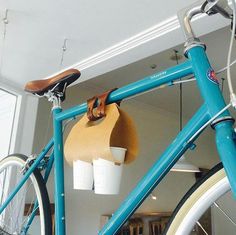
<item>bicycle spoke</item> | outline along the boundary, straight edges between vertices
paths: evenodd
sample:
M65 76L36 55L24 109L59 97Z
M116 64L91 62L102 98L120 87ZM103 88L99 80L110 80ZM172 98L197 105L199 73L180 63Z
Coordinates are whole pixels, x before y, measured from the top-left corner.
M20 204L19 202L18 206L21 206L25 197L25 196L28 191L28 188L26 192L24 192L24 196L23 194L20 200ZM15 222L15 227L14 229L15 231L18 226L19 221L18 220ZM17 219L18 218L20 217L20 212L22 211L18 209ZM24 207L23 209L23 215L24 213Z
M8 217L7 220L2 219L3 222L4 220L4 226L0 228L0 235L3 234L9 234L9 232L17 232L18 234L17 228L21 227L25 224L27 220L27 215L28 217L33 209L34 201L36 200L35 197L31 199L30 207L29 208L25 219L22 220L21 224L19 224L20 220L19 222L18 218L20 218L21 209L16 208L20 205L21 207L23 202L25 204L23 201L27 193L28 194L32 188L33 185L32 182L20 193L21 197L19 198L15 197L15 203L11 202L7 208L6 209L6 213ZM4 189L2 193L2 198L4 198ZM4 176L6 176L6 170L3 172L5 173ZM1 233L3 231L6 233ZM14 214L17 212L17 215ZM14 218L11 216L14 215ZM16 221L13 220L15 220L16 218Z
M202 230L206 235L208 235L208 234L201 224L200 223L198 220L196 223Z
M1 187L2 185L1 189L2 189L1 193L1 197L0 201L1 205L3 200L4 194L4 192L6 180L6 173L7 175L6 170L5 168L3 175L0 176L1 179L2 177L2 181L0 182L2 182Z
M31 214L36 213L34 212L38 210L38 207L33 210L31 210L35 207L34 206L36 199L32 200L35 202L31 203L30 202L30 206L28 212L25 217L26 217L23 221L22 225L26 223L29 219L30 215L33 215Z
M35 201L36 203L37 199L36 197L34 198L32 198L31 202L28 204L30 205L27 212L25 216L26 218L23 220L22 225L26 223L29 219L30 215L31 215L37 211L38 209L38 205L34 210ZM30 186L34 184L31 183L29 187L32 187Z
M11 228L9 226L5 225L3 226L5 227L0 227L0 232L4 232L6 233L4 234L8 234L10 233L6 232L6 228L8 230ZM3 218L2 221L4 222ZM1 233L0 234L1 235Z
M224 211L223 210L219 205L218 203L214 202L214 204L219 210L219 212L220 210L222 214L223 213L228 220L235 226L236 226L236 224L228 214Z
M52 229L50 211L45 209L49 208L49 200L47 194L42 194L43 190L45 193L46 189L43 183L43 179L39 172L36 168L35 170L18 191L16 194L8 204L1 215L0 220L0 235L10 235L27 234L25 233L34 234L37 230L37 234L44 235L51 234L51 227ZM0 188L4 191L0 191L0 199L2 198L3 203L9 195L11 195L14 189L21 181L24 176L24 172L21 170L28 158L22 155L18 155L16 156L10 156L6 158L1 162L0 167ZM38 210L41 212L39 216L36 220L33 220L32 213L35 214ZM39 202L39 205L35 206L35 202ZM3 189L4 182L5 184L5 189ZM45 208L45 202L47 206ZM3 180L5 177L5 182Z
M12 235L1 228L0 229L0 235Z
M8 170L4 169L5 170L1 172L0 179L1 194L0 202L2 206L2 204L4 199L4 194L5 190L4 190L5 188L6 180L5 178L7 173L5 172ZM1 218L1 220L4 215L4 212L0 215Z
M34 184L31 183L28 187L24 192L24 193L21 198L20 205L22 204L24 199L25 199L26 195L29 191L31 188L31 186ZM25 222L25 220L23 220L21 225L23 225ZM18 210L18 218L19 216L20 210ZM23 217L24 215L24 211L25 207L23 209ZM18 224L14 225L17 226L17 225ZM25 205L25 203L23 204Z
M33 202L37 199L33 198L31 203L28 204L30 204L30 208L29 206L28 211L26 215L24 216L27 218L23 219L23 220L20 226L19 225L19 223L18 225L16 220L15 225L17 227L24 227L23 226L26 222L28 218L28 216L32 213L31 211L33 207L34 203ZM28 192L29 192L33 185L34 184L30 183L27 188L22 195L20 202L20 206L22 204L25 197ZM17 218L19 218L20 209L19 211L18 209L18 214ZM13 208L13 211L15 211L15 208ZM24 211L24 208L23 209Z
M7 219L7 221L4 221L4 227L8 227L10 230L10 226L6 226L10 223L8 222L12 220L13 219L9 216ZM6 213L5 217L7 214L8 217L8 211L12 211L12 203L13 202L9 203L9 209L8 207L5 209ZM5 219L7 218L3 218Z

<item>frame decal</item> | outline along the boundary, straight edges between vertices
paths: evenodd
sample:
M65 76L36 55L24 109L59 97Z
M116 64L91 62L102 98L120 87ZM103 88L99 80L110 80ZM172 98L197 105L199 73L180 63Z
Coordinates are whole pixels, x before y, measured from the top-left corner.
M219 82L217 77L216 74L212 68L210 68L207 72L207 78L212 82L215 84L219 85Z

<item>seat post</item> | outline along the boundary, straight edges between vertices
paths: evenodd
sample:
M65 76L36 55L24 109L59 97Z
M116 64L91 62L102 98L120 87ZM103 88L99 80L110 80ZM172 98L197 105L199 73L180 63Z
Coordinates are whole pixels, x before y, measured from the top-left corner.
M52 92L54 91L50 90L48 92L43 95L44 96L48 99L48 101L52 103L52 110L56 109L57 108L61 108L61 98L63 95L63 94Z
M52 105L52 110L59 108L61 109L61 98L60 97L54 96L52 101L53 107Z

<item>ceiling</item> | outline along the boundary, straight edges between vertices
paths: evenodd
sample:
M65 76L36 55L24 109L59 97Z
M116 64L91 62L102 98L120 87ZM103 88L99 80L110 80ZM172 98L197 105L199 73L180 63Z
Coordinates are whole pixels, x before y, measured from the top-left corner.
M81 82L109 72L147 57L155 55L184 41L177 19L176 12L187 5L185 0L167 0L163 1L157 0L140 1L130 0L111 1L107 0L98 1L92 0L69 0L65 1L59 0L43 1L29 0L22 1L8 0L0 0L0 81L23 88L26 81L45 78L62 70L69 67L75 67L82 71ZM218 16L208 17L204 16L196 19L194 25L198 35L203 35L225 26L230 23ZM142 77L142 73L137 76L135 72L132 77ZM189 0L188 5L196 0ZM63 53L63 44L66 49ZM6 17L7 21L2 20Z

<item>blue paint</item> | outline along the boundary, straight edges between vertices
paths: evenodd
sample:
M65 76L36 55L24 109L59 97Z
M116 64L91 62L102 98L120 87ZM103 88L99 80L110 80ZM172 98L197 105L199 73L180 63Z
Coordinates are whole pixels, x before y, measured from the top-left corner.
M29 217L27 222L22 229L20 234L22 235L26 235L30 226L32 223L36 215L38 207L38 200L36 199L35 203L34 201L34 206L32 210L33 211L30 215L30 217Z
M220 123L215 126L216 134L216 140L217 148L225 170L230 182L234 197L236 200L236 153L236 147L234 138L235 134L233 127L233 121L226 121Z
M50 140L50 141L45 148L38 156L36 160L34 162L26 172L24 176L20 181L13 191L2 205L1 204L0 211L0 215L6 207L14 197L16 194L21 188L33 172L38 166L43 158L44 158L47 153L51 148L53 145L53 140Z
M36 198L36 202L35 200L34 205L32 212L33 211L29 217L27 221L27 222L22 229L21 235L22 233L22 235L27 234L28 230L30 226L33 221L37 211L38 206L38 202ZM46 167L44 176L44 180L45 184L46 184L52 168L54 160L54 151L52 151L51 156L50 154L49 160Z
M134 212L143 201L151 192L174 164L181 156L185 152L187 148L191 147L192 143L188 141L208 120L225 107L225 103L219 88L218 84L213 83L207 76L207 73L211 68L203 47L197 46L188 51L188 57L192 64L192 69L197 81L204 103L202 107L194 116L163 154L160 158L141 180L136 187L121 205L98 235L114 235L118 230ZM231 144L232 156L236 156L235 146L231 136ZM225 110L219 117L229 116L229 112ZM230 167L233 169L227 173L236 172L235 165ZM229 142L226 147L230 147ZM232 180L236 178L233 175ZM224 150L224 147L220 148Z
M133 96L138 94L155 88L165 84L170 85L171 85L171 82L185 76L192 74L192 67L190 62L188 61L170 68L164 71L154 74L136 82L130 84L122 87L112 92L109 97L107 103L111 103L126 99ZM87 112L87 104L85 103L80 105L79 105L64 111L56 115L56 120L61 121L83 114Z
M218 84L214 83L210 80L209 80L207 76L207 72L211 69L211 66L209 62L204 49L200 46L196 46L188 51L188 57L192 62L193 72L196 78L198 87L201 93L202 98L206 105L207 105L210 116L212 117L225 107L226 105L219 87ZM224 113L219 116L221 117L226 116L230 116L229 111L225 111Z
M101 235L114 235L118 230L152 191L186 150L195 146L193 142L198 136L193 139L191 138L201 127L221 110L225 107L225 103L209 62L204 50L201 46L196 46L188 50L188 60L183 63L167 69L167 70L154 74L143 79L120 88L111 93L108 99L108 103L116 102L156 88L163 85L172 85L173 81L193 73L196 78L198 87L201 93L203 104L193 117L154 164L124 201L109 221L99 233ZM41 161L55 142L54 150L55 158L55 213L56 235L65 235L65 211L64 188L63 142L62 125L62 121L83 114L87 111L87 104L85 103L63 111L59 108L53 109L53 119L54 131L53 138L42 152L34 163L29 169L15 190L1 207L0 210L1 213L28 178L35 168L39 166ZM215 125L216 133L216 141L218 150L235 195L236 195L236 158L235 135L232 121L223 121ZM44 177L46 182L53 165L54 158L52 153ZM222 118L230 115L228 110L218 116Z
M114 213L112 217L109 221L99 233L99 235L112 235L116 233L119 229L127 220L141 204L145 199L153 190L158 184L161 180L168 172L176 162L191 145L191 143L187 144L188 140L192 137L197 130L209 120L209 116L206 109L206 105L203 105L188 123L184 128L177 136L171 144L156 162L149 170L144 177L140 180L138 184L121 205L118 210Z
M65 203L64 196L65 198L64 185L64 164L63 145L62 122L56 120L55 116L61 112L61 108L55 108L53 111L53 122L54 132L53 136L54 140L54 144L55 164L54 178L55 184L55 191L54 195L55 203L55 225L56 235L63 235L66 233L65 216Z

